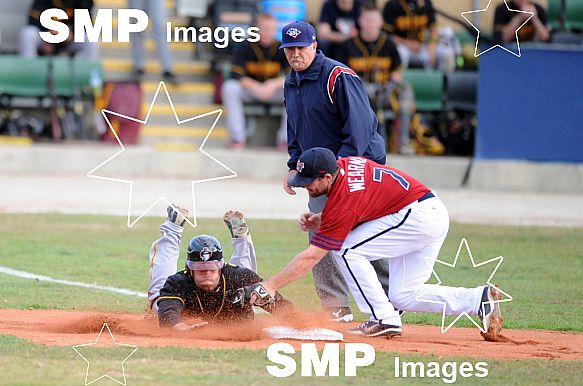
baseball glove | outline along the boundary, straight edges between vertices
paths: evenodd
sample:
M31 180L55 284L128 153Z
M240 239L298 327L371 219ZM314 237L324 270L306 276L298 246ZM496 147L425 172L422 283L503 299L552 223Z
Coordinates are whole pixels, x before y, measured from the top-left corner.
M237 289L233 297L232 304L238 304L242 307L250 303L253 295L256 295L256 299L254 305L259 306L264 306L275 302L275 298L270 295L269 293L261 283L257 283L241 288Z

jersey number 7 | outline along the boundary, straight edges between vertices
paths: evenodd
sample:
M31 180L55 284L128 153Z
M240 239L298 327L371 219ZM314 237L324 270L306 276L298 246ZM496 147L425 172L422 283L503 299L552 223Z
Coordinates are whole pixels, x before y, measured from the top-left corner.
M407 191L409 190L410 184L405 178L396 172L392 170L376 167L373 170L373 181L378 182L382 182L383 176L384 174L388 174L390 176L395 180Z

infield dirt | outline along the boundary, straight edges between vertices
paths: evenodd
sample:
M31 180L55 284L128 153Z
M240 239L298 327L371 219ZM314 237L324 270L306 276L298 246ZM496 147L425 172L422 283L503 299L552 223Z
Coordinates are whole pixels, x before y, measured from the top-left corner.
M277 341L268 337L263 331L265 327L282 324L298 328L323 327L342 332L345 338L344 343L357 342L368 343L378 350L447 356L457 356L502 359L542 359L583 360L583 334L538 330L503 330L503 335L499 342L488 342L483 339L476 328L453 327L443 335L438 326L416 325L405 325L403 335L392 339L361 337L347 334L347 329L357 323L339 324L324 321L321 314L305 314L282 321L270 316L258 316L253 323L221 326L211 325L198 330L182 333L159 328L157 319L140 314L111 313L79 311L0 309L0 334L11 335L30 340L36 343L48 345L67 346L94 342L104 323L107 323L117 343L137 345L141 347L156 346L178 346L217 349L244 348L262 350ZM301 341L287 340L298 349Z

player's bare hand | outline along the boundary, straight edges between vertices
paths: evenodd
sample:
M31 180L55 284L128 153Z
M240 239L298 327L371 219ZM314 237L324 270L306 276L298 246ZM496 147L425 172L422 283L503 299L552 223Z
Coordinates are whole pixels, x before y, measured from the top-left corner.
M290 170L289 172L284 179L283 184L283 188L285 192L291 195L296 195L296 193L295 191L288 182L289 178L297 173L297 171L295 170Z
M298 224L301 230L305 231L314 230L320 227L321 221L321 214L309 213L302 213L298 220Z
M185 332L193 330L198 329L207 325L208 325L208 322L203 322L192 324L188 324L181 322L173 326L173 330L174 329L178 331Z
M534 17L538 17L537 11L536 7L532 4L526 3L521 6L520 9L525 12L532 12L534 15ZM527 19L531 16L527 14L522 14L522 15L525 21Z

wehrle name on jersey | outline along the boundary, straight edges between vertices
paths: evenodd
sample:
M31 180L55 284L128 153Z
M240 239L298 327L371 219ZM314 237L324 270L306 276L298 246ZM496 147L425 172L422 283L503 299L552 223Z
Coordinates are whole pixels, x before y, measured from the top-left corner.
M352 157L349 162L347 169L347 181L350 193L357 191L366 189L364 177L366 160L365 158Z

